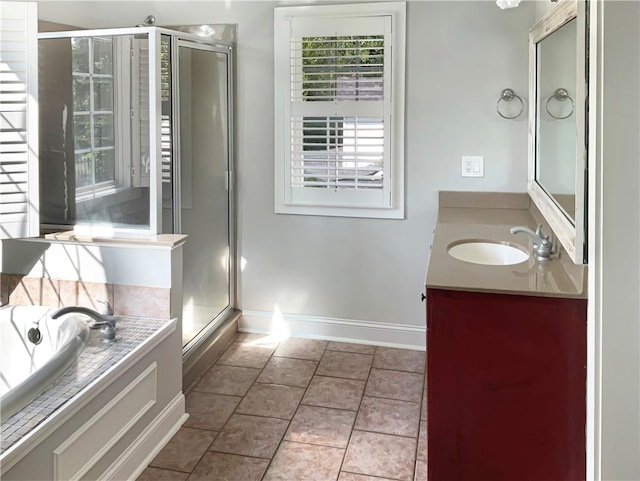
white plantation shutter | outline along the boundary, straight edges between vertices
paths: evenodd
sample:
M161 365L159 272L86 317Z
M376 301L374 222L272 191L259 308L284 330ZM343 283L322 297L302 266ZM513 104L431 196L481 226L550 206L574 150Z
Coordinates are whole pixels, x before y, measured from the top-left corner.
M0 238L28 237L39 236L38 150L37 18L36 2L10 2L0 1Z
M134 178L133 182L135 186L148 187L150 182L150 159L142 157L150 152L150 143L149 72L149 41L134 40L136 51L135 59L137 63L136 67L138 88L135 95L137 99L137 109L139 120L139 130L134 139L133 146L134 152L133 159L138 162L134 167ZM161 117L161 174L163 183L172 183L172 132L170 115L163 113ZM162 103L170 100L170 53L170 45L164 37L161 44L161 75L162 79L161 94Z
M397 31L405 22L395 17L398 10L404 13L404 3L348 6L293 7L276 9L276 212L372 217L402 217L402 185L403 181L402 152L402 111L403 87L393 83L402 75L394 71L403 68L404 36ZM379 210L393 210L384 214Z

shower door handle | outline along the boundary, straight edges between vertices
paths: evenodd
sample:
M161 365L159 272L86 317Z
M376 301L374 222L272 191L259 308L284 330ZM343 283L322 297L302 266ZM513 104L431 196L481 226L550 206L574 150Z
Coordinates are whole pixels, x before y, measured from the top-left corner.
M232 172L227 170L226 172L225 170L225 190L230 191L228 190L232 190L232 180L233 182Z

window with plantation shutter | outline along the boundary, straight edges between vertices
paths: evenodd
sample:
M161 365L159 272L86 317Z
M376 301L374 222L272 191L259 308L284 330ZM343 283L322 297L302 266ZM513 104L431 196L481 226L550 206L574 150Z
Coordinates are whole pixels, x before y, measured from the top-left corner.
M38 196L38 94L37 69L37 8L35 2L10 2L0 1L0 238L34 237L39 235Z
M277 213L310 214L361 217L399 218L404 217L403 194L404 41L405 3L396 2L369 4L277 8L275 12L276 164L276 184L275 207Z

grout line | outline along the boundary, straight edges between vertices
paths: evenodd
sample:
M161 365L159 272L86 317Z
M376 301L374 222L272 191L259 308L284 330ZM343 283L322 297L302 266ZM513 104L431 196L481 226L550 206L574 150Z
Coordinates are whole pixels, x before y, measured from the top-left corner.
M319 360L299 357L275 355L281 343L277 343L262 367L248 366L220 363L220 359L228 349L240 342L238 333L227 349L190 387L190 391L194 391L238 398L241 398L220 430L216 430L198 427L190 427L190 429L198 429L204 431L217 433L208 447L190 472L174 471L184 474L191 475L202 461L203 457L209 452L219 453L269 461L261 479L265 476L272 464L274 458L284 442L326 447L343 450L342 460L338 474L342 473L346 455L355 431L374 433L406 439L412 439L416 441L416 447L414 467L414 478L417 467L417 447L419 443L420 426L423 421L422 416L422 403L424 399L426 369L422 372L378 368L373 366L378 350L378 346L370 346L374 348L373 354L330 349L328 340L321 355ZM422 374L422 385L420 401L415 401L366 395L366 397L411 403L420 405L420 413L418 421L418 429L416 437L398 435L363 429L356 429L356 425L368 385L373 369L387 371L417 374ZM235 415L271 419L286 421L287 425L272 457L268 458L213 450L212 448L220 433L224 431L229 421ZM345 447L295 441L285 439L293 420L302 406L308 406L355 413L353 424ZM285 419L254 414L237 413L237 409L249 392L256 384L285 386L304 390L291 419ZM353 410L302 403L313 380L316 376L360 382L364 382L364 388L357 409ZM195 387L214 366L222 366L259 369L260 371L243 396L216 393L195 389ZM273 357L309 361L315 362L315 368L306 387L260 382L258 380ZM369 368L366 380L328 375L317 374L321 362L328 352L369 356L373 358ZM367 475L376 478L380 477L375 475ZM165 469L159 468L154 466L155 469Z
M410 403L415 404L421 404L421 401L415 401L404 399L386 397L374 395L366 394L363 395L370 398L382 399L392 401L397 401Z
M206 369L204 373L195 380L192 383L185 391L185 396L192 391L196 391L203 392L195 388L200 382L209 372L215 365L216 367L217 362L237 340L239 336L239 333L236 333L235 337L229 344L225 350L219 355L214 363Z
M151 468L159 470L167 471L179 474L190 474L190 473L186 471L182 471L175 469L167 468L163 468L149 465L146 469L150 467Z
M291 424L297 413L299 409L302 404L302 401L306 395L310 385L324 356L327 351L328 341L325 345L322 355L319 360L318 360L313 373L310 378L309 382L303 393L292 417L289 421L287 427L274 452L273 457L269 461L261 480L263 480L272 464L273 460L276 456L282 444L285 440L288 431L291 426ZM276 349L271 357L278 357L280 356L275 356ZM345 452L346 454L346 447Z
M203 454L195 465L193 469L189 473L189 478L191 476L201 462L205 455L209 452L216 452L214 451L210 451L218 436L224 429L233 415L235 414L238 407L242 402L251 388L257 382L254 380L247 391L244 396L240 397L241 400L238 403L234 408L232 412L229 416L227 420L223 425L220 431L213 431L218 433L216 435L208 446ZM234 343L238 342L237 339L238 335L235 340L231 342L229 346L217 360L207 370L205 374L216 365L226 365L224 364L219 364L219 360L226 351L232 347ZM260 372L256 378L256 381L264 369L272 355L272 353L269 358L262 368L261 368ZM245 367L243 366L232 366L235 367Z
M415 440L418 440L418 436L408 436L397 434L379 431L375 431L368 429L364 429L360 428L356 429L354 427L353 431L366 432L366 433L377 434L381 434L387 436L391 436L399 438Z
M282 358L297 360L304 361L309 361L314 362L319 364L321 359L312 359L299 357L291 356L275 355L275 350L274 353L271 357Z
M425 375L425 371L414 371L398 369L393 369L374 367L372 365L372 369L375 369L379 371L384 371L399 372L403 373L412 374Z
M352 429L349 435L349 438L347 442L347 447L341 464L338 477L343 470L344 464L353 435L356 430L356 426L362 404L365 394L368 383L370 378L378 348L376 347L374 352L372 361L362 394L358 407L356 411L356 415Z

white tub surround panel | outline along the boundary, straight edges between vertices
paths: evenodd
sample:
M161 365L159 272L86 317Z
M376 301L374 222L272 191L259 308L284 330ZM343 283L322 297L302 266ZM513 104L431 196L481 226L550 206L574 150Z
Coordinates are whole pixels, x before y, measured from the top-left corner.
M81 355L75 368L69 369L62 378L25 408L2 424L1 474L3 478L18 480L107 479L135 479L146 465L161 449L186 419L184 397L181 391L181 337L176 319L158 320L123 317L118 327L119 339L115 344L106 345L100 341L100 332L93 331L89 345ZM26 425L32 430L26 432L14 421L27 418L37 421ZM112 349L120 355L110 355ZM40 415L32 413L39 409Z

